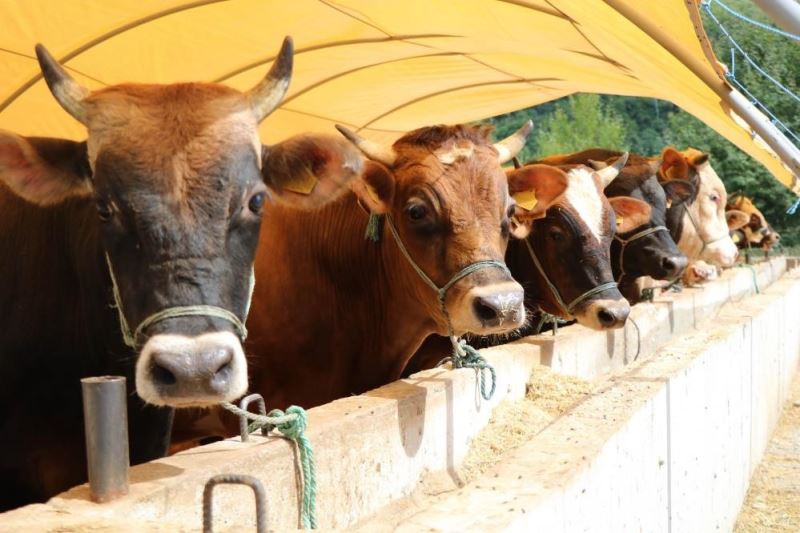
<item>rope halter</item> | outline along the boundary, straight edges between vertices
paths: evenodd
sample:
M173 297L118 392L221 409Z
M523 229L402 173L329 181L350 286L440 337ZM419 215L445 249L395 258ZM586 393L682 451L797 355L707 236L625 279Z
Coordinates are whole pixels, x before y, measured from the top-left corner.
M700 232L700 228L684 201L682 205L685 213L688 217L698 237L701 241L702 245L699 253L698 254L698 258L702 258L703 253L707 247L709 245L729 237L730 236L727 232L720 236L716 238L709 240L705 240L702 236Z
M172 318L192 316L201 316L222 319L232 324L241 342L247 338L247 330L242 320L234 313L221 307L209 305L194 305L169 307L158 311L146 317L133 331L125 316L119 287L109 255L106 252L105 257L110 276L115 304L118 312L121 331L124 343L128 346L135 349L138 345L139 338L146 329L156 323ZM255 282L254 272L251 268L248 299L245 307L244 320L248 315Z
M596 286L586 291L568 303L565 303L557 288L548 277L537 256L528 238L523 239L531 258L538 271L546 283L561 309L569 316L574 316L574 309L580 304L593 296L602 292L613 288L617 288L617 282L613 281L607 282Z
M639 239L660 231L669 231L664 225L658 225L638 232L626 239L621 238L619 235L615 235L614 239L621 244L620 256L619 261L620 274L617 279L617 283L620 283L626 274L624 267L624 255L627 245Z
M510 276L511 274L504 262L496 260L487 260L477 261L466 266L452 276L450 280L440 287L431 279L413 259L401 238L391 217L387 214L385 218L389 230L402 254L410 265L422 280L432 289L436 292L439 305L448 329L448 336L453 348L453 356L441 362L451 362L455 368L469 367L474 368L480 373L481 396L488 401L493 396L496 386L496 378L495 371L478 352L455 334L447 307L446 300L447 291L463 278L479 270L486 268L498 268ZM488 370L491 375L491 389L487 394L485 387L484 370Z

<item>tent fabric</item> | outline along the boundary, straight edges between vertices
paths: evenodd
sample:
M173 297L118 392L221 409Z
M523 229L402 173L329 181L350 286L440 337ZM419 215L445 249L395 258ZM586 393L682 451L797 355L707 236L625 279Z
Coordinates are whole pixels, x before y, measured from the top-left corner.
M334 123L344 124L377 141L390 141L404 132L427 124L467 122L521 109L577 92L589 92L659 98L673 102L710 126L764 165L786 186L800 192L796 178L722 102L718 94L684 63L689 56L722 83L724 71L714 58L701 26L696 0L292 0L69 0L7 0L0 3L0 81L0 127L26 135L84 138L86 130L58 107L41 78L32 48L40 41L89 89L124 82L168 83L182 81L216 81L246 90L266 73L285 35L294 37L295 69L289 92L281 107L261 125L262 140L270 143L304 131L333 132ZM653 34L658 31L669 36L681 49L666 49Z

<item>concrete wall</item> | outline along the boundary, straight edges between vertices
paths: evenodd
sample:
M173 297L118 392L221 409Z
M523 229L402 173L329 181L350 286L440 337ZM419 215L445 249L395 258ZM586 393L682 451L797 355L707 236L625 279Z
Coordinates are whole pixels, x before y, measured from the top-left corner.
M561 371L594 378L631 362L636 352L636 332L630 327L611 335L573 326L561 329L557 337L528 338L483 352L498 371L498 391L490 403L479 400L474 371L431 370L355 397L347 398L310 410L309 436L315 448L318 471L318 518L322 528L342 528L363 520L411 492L428 472L450 472L463 459L473 436L484 427L494 406L503 400L522 398L529 373L542 361ZM665 415L675 409L703 412L717 396L691 397L695 386L676 378L648 375L663 360L662 353L651 359L657 347L675 335L689 331L731 299L738 300L755 290L749 269L734 269L714 284L661 298L655 303L636 307L633 315L642 332L638 366L575 410L574 417L562 418L546 431L563 431L561 440L545 444L538 438L511 455L509 466L509 492L526 498L526 512L539 517L537 523L580 527L582 520L593 521L594 511L570 511L564 506L576 502L605 516L614 507L615 524L648 527L679 493L671 489L668 450L683 458L681 446L669 447L674 434ZM267 488L269 528L294 528L298 522L297 473L292 446L285 440L254 435L248 444L230 439L132 468L130 496L103 506L87 502L88 487L77 487L43 505L29 506L0 516L0 531L47 530L52 525L90 524L99 530L157 530L196 529L200 526L202 489L207 478L219 473L247 473L263 479ZM784 371L779 393L752 401L756 419L733 410L728 418L748 425L748 454L759 457L778 411L777 402L787 385L785 374L795 364L774 353L772 357ZM253 525L252 497L243 489L223 487L216 491L218 524L235 528ZM785 313L798 311L772 292L753 301L775 298L784 305L780 329L759 322L758 329L783 351L798 344ZM743 337L719 350L735 353L732 360L752 362L754 344ZM759 285L764 288L785 269L785 261L779 259L758 267ZM469 524L474 510L487 508L477 496L457 503L458 512ZM753 391L772 383L772 363L755 368ZM523 506L513 513L500 504L511 496L490 499L505 520L518 515ZM727 392L730 385L725 373L713 377L706 371L708 383ZM630 499L653 513L625 512ZM791 289L796 299L797 284L780 282L777 294ZM734 382L742 385L749 374L742 367ZM688 389L675 395L669 392L673 382ZM408 525L428 523L424 514ZM604 497L590 500L585 491ZM789 330L795 338L779 340ZM589 444L574 438L577 434L589 439ZM521 478L519 468L531 466ZM683 417L674 424L691 423ZM515 520L496 524L518 525ZM579 457L578 466L569 461Z
M674 341L650 359L609 381L606 388L505 458L502 464L460 490L401 524L400 530L561 531L671 531L675 532L728 531L733 527L753 471L762 456L789 390L788 385L797 372L800 355L800 276L793 274L773 285L761 295L724 309L709 327Z

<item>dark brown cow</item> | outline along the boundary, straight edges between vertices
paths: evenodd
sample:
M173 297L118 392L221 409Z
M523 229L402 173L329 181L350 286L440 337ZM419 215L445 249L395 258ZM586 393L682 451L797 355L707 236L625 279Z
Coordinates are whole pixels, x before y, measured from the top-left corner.
M458 280L445 294L445 315L434 289L424 281L412 262L440 288L478 261L502 261L510 233L523 227L511 228L511 216L526 210L516 206L512 196L520 193L535 194L539 203L527 204L530 215L539 216L565 189L564 177L520 171L506 176L500 165L521 148L528 126L508 141L492 146L485 128L461 125L425 127L405 135L388 148L345 133L369 158L365 173L354 185L354 193L312 214L300 214L280 209L267 214L261 237L261 250L256 261L257 280L250 319L251 389L264 395L270 407L283 407L293 403L310 407L396 381L407 362L428 334L500 333L519 327L525 319L522 288L504 268L492 263ZM379 243L364 239L369 213L385 217ZM199 431L224 432L222 427L211 428L200 422Z
M86 142L24 137L0 131L0 337L2 391L0 400L0 507L5 508L46 498L85 479L85 458L79 378L113 373L127 376L129 388L150 404L172 407L213 404L239 397L247 388L247 369L240 342L250 297L250 278L263 210L270 193L284 206L309 207L324 203L362 170L358 152L342 140L328 137L299 137L275 146L261 146L256 125L278 105L288 85L292 60L291 41L287 41L267 77L247 94L216 84L118 85L90 93L76 83L41 46L36 48L44 78L60 105L89 129ZM150 407L131 394L129 412L132 462L141 462L164 454L168 441L172 409Z

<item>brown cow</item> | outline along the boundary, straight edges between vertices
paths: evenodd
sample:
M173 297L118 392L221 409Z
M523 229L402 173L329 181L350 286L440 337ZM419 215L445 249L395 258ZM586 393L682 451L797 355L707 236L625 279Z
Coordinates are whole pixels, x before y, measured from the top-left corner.
M529 125L507 140L493 146L484 127L460 125L426 127L406 134L388 148L343 131L370 159L362 178L355 183L353 193L314 213L302 214L280 209L267 214L260 242L263 251L256 259L257 280L250 319L251 389L262 394L273 408L294 403L309 407L374 388L397 379L420 343L431 333L462 335L467 332L487 334L512 330L524 323L523 290L502 265L490 264L458 280L445 294L445 315L435 292L415 269L414 264L440 288L473 264L486 260L502 262L510 233L525 228L512 226L512 216L522 212L541 217L549 205L558 199L566 185L562 176L519 171L506 176L500 165L521 150ZM369 213L385 217L378 243L364 239ZM516 205L512 196L522 194L539 199L535 205L525 202L529 212ZM223 428L199 423L199 431L225 432Z
M247 368L240 342L250 297L249 282L262 215L270 193L284 206L311 207L333 198L362 168L359 152L337 138L302 136L274 146L261 146L256 125L276 107L287 89L292 66L292 43L288 39L267 77L246 94L217 84L115 85L91 93L76 83L40 45L36 50L45 80L61 106L89 129L86 142L24 137L0 131L0 342L0 380L0 509L44 499L85 479L85 455L79 378L92 375L122 374L145 401L164 406L209 405L236 398L247 389ZM147 406L132 393L129 410L132 463L144 461L165 453L172 410Z
M781 238L769 224L763 214L753 203L751 199L741 194L737 194L730 198L726 206L726 217L729 229L734 232L731 236L738 247L745 250L747 254L747 260L749 263L749 250L753 247L761 247L766 254ZM736 212L744 213L747 217L743 224L737 222Z

